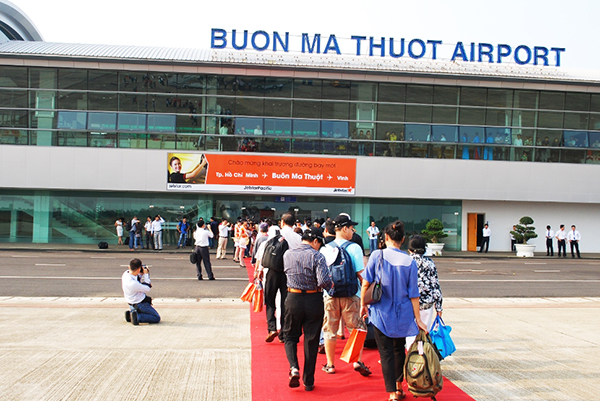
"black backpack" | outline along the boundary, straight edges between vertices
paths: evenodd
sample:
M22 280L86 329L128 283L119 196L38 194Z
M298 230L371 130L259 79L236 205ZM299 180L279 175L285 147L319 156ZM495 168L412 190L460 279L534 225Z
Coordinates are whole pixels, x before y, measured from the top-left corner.
M130 231L131 231L132 227L132 223L131 221L127 221L125 226L125 230Z
M265 247L261 263L263 267L282 272L283 270L283 255L289 248L288 244L284 237L282 237L278 231L275 237L269 240L265 243Z
M333 288L329 291L329 295L333 297L350 297L356 294L359 288L357 275L352 262L352 258L346 250L349 245L354 243L347 241L342 245L338 247L336 243L331 243L338 248L338 254L334 262L329 267L331 277L334 284Z
M108 249L108 243L103 241L98 243L98 248L101 249Z

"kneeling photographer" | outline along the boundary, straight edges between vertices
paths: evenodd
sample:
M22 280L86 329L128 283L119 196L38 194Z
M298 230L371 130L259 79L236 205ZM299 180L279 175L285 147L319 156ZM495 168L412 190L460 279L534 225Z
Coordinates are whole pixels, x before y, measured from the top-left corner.
M158 313L152 306L152 299L147 294L151 288L151 281L149 277L149 271L147 267L142 264L141 260L136 258L130 261L129 269L122 274L122 287L126 302L130 305L130 310L125 312L125 317L127 321L137 325L140 323L156 323L160 322L160 317Z

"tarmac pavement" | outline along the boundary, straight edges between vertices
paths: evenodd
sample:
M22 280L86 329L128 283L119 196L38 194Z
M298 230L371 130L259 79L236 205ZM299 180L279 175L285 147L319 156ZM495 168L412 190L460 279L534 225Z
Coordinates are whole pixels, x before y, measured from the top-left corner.
M124 320L125 305L122 298L72 298L0 297L0 399L5 400L233 400L252 401L251 379L250 308L238 299L155 298L154 303L162 318L161 324L134 326ZM457 351L441 363L444 375L476 400L600 400L600 323L600 298L577 297L573 298L444 298L444 320L450 326ZM99 251L90 246L39 246L34 249ZM443 390L437 398L444 401ZM0 249L7 249L6 244L0 244Z

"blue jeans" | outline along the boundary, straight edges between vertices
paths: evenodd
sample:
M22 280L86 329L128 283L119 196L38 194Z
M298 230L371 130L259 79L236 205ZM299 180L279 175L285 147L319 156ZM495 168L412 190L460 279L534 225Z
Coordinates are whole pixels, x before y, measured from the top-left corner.
M135 248L139 247L138 246L138 245L143 248L143 239L141 235L138 237L136 234L135 241Z
M161 318L158 313L153 307L150 303L139 303L137 305L138 323L159 323ZM136 308L130 305L130 310L133 312Z
M371 239L369 240L370 246L370 250L371 254L374 250L377 250L377 239L375 238L376 239Z
M178 247L182 246L185 247L186 243L187 234L184 232L183 231L180 235L178 243Z
M136 245L135 242L136 240L135 233L134 231L130 231L129 234L129 249L133 249Z

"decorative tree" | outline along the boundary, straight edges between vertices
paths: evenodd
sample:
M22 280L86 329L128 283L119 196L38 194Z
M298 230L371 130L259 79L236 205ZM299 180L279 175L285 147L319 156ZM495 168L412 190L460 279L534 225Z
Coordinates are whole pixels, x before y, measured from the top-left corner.
M526 244L529 239L535 238L538 236L535 232L535 227L531 226L534 222L533 218L525 216L519 220L519 224L515 225L515 230L510 232L514 237L517 243Z
M427 242L434 243L438 243L440 239L448 237L448 234L443 231L443 226L442 222L438 219L431 219L426 225L426 229L421 231L421 233Z

